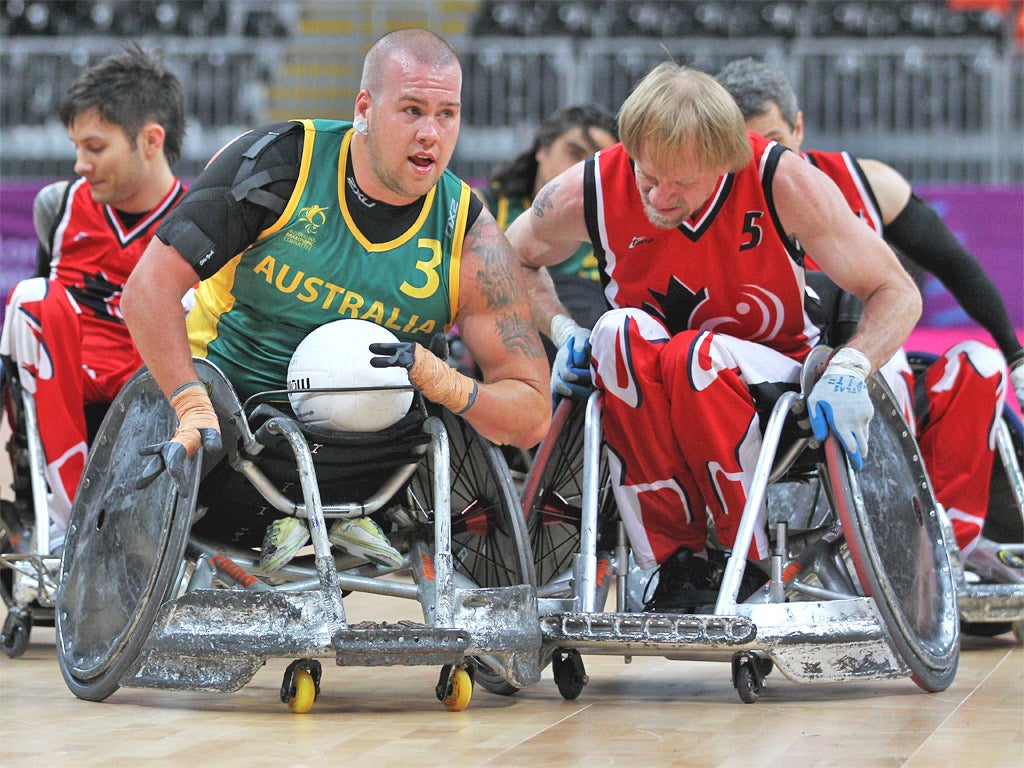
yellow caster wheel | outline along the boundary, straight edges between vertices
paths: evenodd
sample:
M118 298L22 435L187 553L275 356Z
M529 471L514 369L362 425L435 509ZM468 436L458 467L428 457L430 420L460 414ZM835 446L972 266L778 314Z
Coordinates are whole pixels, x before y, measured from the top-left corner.
M436 691L437 699L450 711L461 711L467 708L472 697L473 681L470 671L466 667L445 665L442 669Z
M309 711L312 707L316 699L316 686L310 673L305 670L300 670L296 672L294 680L295 695L291 697L288 703L289 709L294 713L299 714L303 714Z
M291 663L285 672L280 694L282 702L286 704L293 713L300 714L307 713L312 707L319 695L320 691L319 685L322 669L318 661L310 659L299 659Z

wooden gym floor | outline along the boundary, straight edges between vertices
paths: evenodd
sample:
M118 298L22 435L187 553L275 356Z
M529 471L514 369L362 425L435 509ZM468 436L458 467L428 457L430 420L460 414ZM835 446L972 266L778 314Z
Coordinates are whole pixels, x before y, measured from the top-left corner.
M26 654L14 660L0 653L0 767L157 766L285 768L310 766L452 768L554 768L624 766L719 768L899 768L1000 768L1024 765L1024 649L1010 633L988 639L964 637L957 677L945 692L926 694L909 680L819 684L793 683L774 671L757 704L742 704L730 682L729 664L636 657L627 665L621 657L584 656L590 682L576 701L563 700L546 668L541 681L511 697L495 696L478 687L467 710L448 713L433 695L439 669L433 667L341 668L325 658L321 696L307 715L291 715L278 693L287 659L271 659L240 692L226 694L122 688L101 704L77 700L65 686L56 659L53 628L35 627ZM420 619L407 605L355 594L345 601L349 621ZM9 486L9 465L0 458L0 487Z
M674 661L658 657L584 657L590 681L576 701L563 701L547 668L541 681L511 697L495 696L478 687L467 710L448 713L432 694L439 669L431 667L342 668L325 659L321 696L307 715L292 715L277 694L287 659L271 659L241 691L229 694L122 688L101 704L77 700L64 685L56 660L53 628L35 627L26 653L19 658L0 657L0 766L219 766L336 766L377 768L385 766L445 767L694 766L699 768L797 766L961 768L1019 766L1024 756L1024 650L1009 633L992 639L964 638L958 674L947 691L927 694L909 680L818 684L792 683L775 670L757 704L743 705L731 685L727 663ZM407 615L388 616L375 596L353 596L345 601L350 621L413 618Z

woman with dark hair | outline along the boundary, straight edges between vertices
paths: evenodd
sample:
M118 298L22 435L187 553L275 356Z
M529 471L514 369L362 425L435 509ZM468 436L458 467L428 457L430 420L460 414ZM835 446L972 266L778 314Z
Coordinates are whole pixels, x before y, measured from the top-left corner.
M552 114L539 128L530 147L511 160L496 166L489 177L487 187L476 191L502 228L507 228L518 215L533 205L544 204L534 198L544 185L563 171L617 141L617 128L614 116L599 106L586 104L567 107ZM549 270L557 293L576 321L589 328L607 307L599 280L598 265L591 246L585 243L571 258Z

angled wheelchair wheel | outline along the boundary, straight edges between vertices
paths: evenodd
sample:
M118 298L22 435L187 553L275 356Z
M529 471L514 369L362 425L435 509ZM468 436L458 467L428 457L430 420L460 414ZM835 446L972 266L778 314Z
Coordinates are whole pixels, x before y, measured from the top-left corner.
M15 605L13 594L15 572L10 568L0 568L0 600L2 600L5 607L10 608ZM0 552L10 552L14 550L14 546L11 539L9 531L3 528L3 524L0 520Z
M870 445L863 470L853 473L841 448L829 439L825 451L832 492L849 554L864 594L873 597L901 657L911 671L913 680L926 691L945 691L955 676L959 655L959 627L953 582L936 502L916 445L885 383L876 375L869 382L875 413L870 426Z
M56 641L60 668L69 689L80 698L99 702L116 691L123 676L130 670L150 632L159 606L176 592L199 476L197 457L186 463L186 475L192 483L182 496L170 476L162 476L144 490L134 490L148 457L139 456L139 448L166 440L176 427L176 416L147 370L131 378L110 408L89 457L74 505L61 565L61 579L56 602Z
M32 470L20 387L12 367L0 359L0 418L7 421L10 431L6 444L2 446L10 461L11 478L10 487L15 498L0 500L0 553L15 553L19 548L14 541L19 537L23 547L34 526L34 501L30 474ZM7 608L16 607L14 595L15 570L0 565L0 597Z
M549 585L557 578L571 570L574 556L579 552L583 493L584 437L586 400L563 399L556 408L548 434L538 448L523 488L523 510L534 559L538 585ZM599 472L599 503L603 519L607 519L606 511L612 503L607 460L602 451Z
M512 478L505 457L499 449L481 436L465 421L445 409L439 413L449 437L453 564L456 572L481 588L504 587L536 583L526 532ZM412 504L423 512L433 511L433 461L429 452L410 482L409 495ZM475 672L475 679L488 691L503 695L513 694L519 690L486 663L480 663Z
M1008 470L998 453L993 464L988 511L983 532L984 536L994 541L1003 542L1024 542L1024 512L1019 503L1008 475ZM1024 425L1019 417L1008 406L1004 406L1004 410L1002 418L1009 431L1012 452L1015 456L1018 467L1024 468Z
M440 414L449 437L452 530L452 545L455 570L479 587L502 587L534 583L533 569L526 546L526 536L512 479L505 458L499 449L481 436L468 423L444 409ZM410 484L410 496L426 510L433 510L432 457L428 455L417 470Z

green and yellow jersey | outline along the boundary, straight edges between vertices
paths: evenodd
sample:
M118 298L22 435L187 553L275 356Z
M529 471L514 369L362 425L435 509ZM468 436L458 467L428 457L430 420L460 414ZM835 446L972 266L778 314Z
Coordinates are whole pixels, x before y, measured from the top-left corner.
M340 318L366 319L388 328L400 339L428 344L434 334L449 330L459 306L459 270L472 193L470 187L448 170L422 201L420 213L413 224L385 242L371 242L355 223L347 203L344 183L352 132L351 123L327 120L303 120L304 134L298 180L283 212L252 244L200 284L187 323L192 355L206 357L223 369L243 399L259 391L285 388L289 359L301 340L316 327Z

